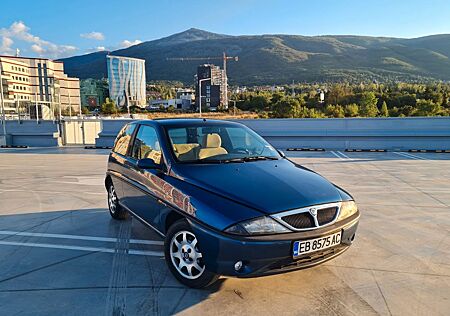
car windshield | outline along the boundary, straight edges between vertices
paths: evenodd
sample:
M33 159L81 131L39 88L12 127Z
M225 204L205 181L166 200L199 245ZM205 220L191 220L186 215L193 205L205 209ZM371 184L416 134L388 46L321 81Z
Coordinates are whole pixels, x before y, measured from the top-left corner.
M183 162L212 163L221 163L246 162L260 160L276 160L281 157L274 148L260 136L250 129L245 127L224 125L204 125L202 126L172 127L167 127L168 136L169 136L174 154L178 161Z

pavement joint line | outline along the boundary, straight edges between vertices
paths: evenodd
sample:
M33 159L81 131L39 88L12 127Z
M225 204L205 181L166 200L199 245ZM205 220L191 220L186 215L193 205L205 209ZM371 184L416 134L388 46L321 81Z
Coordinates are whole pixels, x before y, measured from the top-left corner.
M94 286L90 287L88 286L86 287L74 287L52 288L41 288L19 289L0 289L0 293L25 292L49 291L53 291L84 290L104 290L110 288L107 286ZM132 285L127 285L127 289L176 289L185 290L186 288L182 286L170 285Z
M404 156L408 156L414 158L418 160L431 160L423 157L421 157L417 156L409 153L402 153Z
M448 205L435 197L431 194L425 191L421 188L413 185L400 177L392 173L387 170L383 169L376 165L372 163L369 163L370 165L379 170L380 170L386 174L413 188L415 190L423 194L436 201L444 206L448 207ZM416 159L419 160L423 160L421 159ZM429 160L427 159L422 159L425 160Z
M72 211L68 211L68 212L53 218L46 220L35 225L31 227L29 227L20 232L21 233L23 233L27 231L27 230L31 230L46 224L56 220L58 220L70 214L72 214ZM7 239L10 236L6 236L6 237L0 239L1 240Z
M390 315L392 316L392 313L388 304L385 296L383 292L375 275L373 270L371 270L371 273L374 280L378 289L378 290L382 297L386 307Z
M21 277L27 275L52 267L56 266L57 265L69 262L80 258L89 256L89 255L97 253L98 252L87 252L89 253L85 253L68 258L55 262L30 270L2 279L0 279L0 283L1 283L13 280Z
M98 237L92 236L72 235L63 234L41 233L36 233L24 232L10 231L0 230L0 235L20 236L33 237L56 238L61 239L84 240L90 241L113 242L117 242L118 240L117 238L109 237ZM164 245L163 241L146 240L136 239L130 239L129 242L133 244L156 245Z
M54 191L38 190L33 191L37 193L57 194L67 194L71 192L65 191ZM29 189L20 190L18 189L0 189L0 193L11 192L29 192ZM98 195L105 195L105 193L91 192L83 192L83 194Z
M84 251L95 252L111 253L113 254L117 252L116 248L95 247L76 246L55 244L39 243L15 242L4 241L0 241L0 245L13 246L22 246L29 247L46 248L55 249ZM160 257L164 257L164 252L155 251L133 250L129 250L127 253L130 255L138 255Z
M331 151L332 154L341 160L346 160L343 158L333 151Z
M403 153L409 156L414 157L421 160L432 160L434 159L430 159L423 157L418 156L408 153Z
M416 160L431 160L426 158L425 158L417 156L416 156L409 154L401 152L392 152L395 154L408 158Z
M348 156L340 151L338 151L336 152L345 158L350 160L354 160Z
M406 271L394 270L383 269L373 268L358 267L352 266L348 266L333 264L323 264L324 267L342 268L347 269L352 269L368 271L382 272L403 274L418 275L422 276L443 277L449 278L450 276L450 275L433 273L410 272Z

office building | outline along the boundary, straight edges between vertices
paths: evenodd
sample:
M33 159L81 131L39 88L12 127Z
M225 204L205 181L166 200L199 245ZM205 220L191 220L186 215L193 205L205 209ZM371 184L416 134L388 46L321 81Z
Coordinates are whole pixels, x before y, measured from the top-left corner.
M133 106L146 107L146 87L145 64L145 60L126 57L107 55L107 67L110 99L113 100L118 107L126 107Z
M81 104L91 108L96 107L100 107L105 101L109 96L109 89L107 80L103 79L97 80L99 79L93 79L89 79L81 80L80 83L80 92Z
M79 79L68 77L64 72L64 66L63 62L40 58L30 58L10 56L0 56L0 75L5 107L5 113L8 110L12 112L19 108L24 108L28 107L32 104L39 104L39 106L44 106L53 111L60 108L64 110L71 106L74 112L78 112L80 107L80 94Z
M212 110L216 110L221 107L223 108L227 108L227 80L225 72L217 66L210 64L204 64L197 68L196 100L196 107L198 108L200 101L202 108L205 107Z
M194 107L195 103L195 90L187 88L179 88L176 92L176 99L178 100L182 100L178 103L180 104L181 102L181 108L184 109L191 109Z

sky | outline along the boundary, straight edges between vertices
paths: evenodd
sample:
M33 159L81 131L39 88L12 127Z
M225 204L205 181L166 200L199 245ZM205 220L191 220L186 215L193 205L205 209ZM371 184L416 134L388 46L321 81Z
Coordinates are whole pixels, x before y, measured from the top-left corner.
M192 27L216 33L235 35L279 34L311 35L361 35L411 38L436 34L450 33L450 0L251 0L125 0L30 0L10 1L2 0L0 12L0 55L14 54L19 47L21 56L56 58L79 55L102 50L113 50L130 46L141 42L160 38L183 31Z

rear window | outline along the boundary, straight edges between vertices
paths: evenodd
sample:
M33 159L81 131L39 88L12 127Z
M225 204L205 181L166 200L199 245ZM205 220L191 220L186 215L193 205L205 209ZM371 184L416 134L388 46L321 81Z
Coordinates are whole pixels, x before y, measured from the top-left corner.
M128 146L129 146L132 135L136 127L136 124L127 124L127 125L123 127L121 131L119 133L115 141L115 146L114 144L113 151L115 152L122 155L126 155L127 153Z

